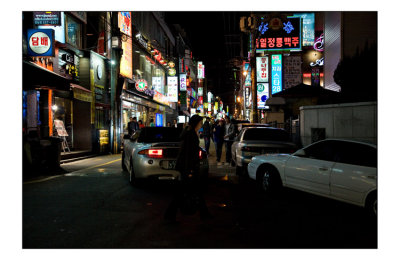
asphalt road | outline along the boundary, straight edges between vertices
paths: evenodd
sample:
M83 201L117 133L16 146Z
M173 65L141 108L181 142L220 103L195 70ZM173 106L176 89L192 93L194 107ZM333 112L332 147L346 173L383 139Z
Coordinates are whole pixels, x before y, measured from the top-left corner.
M121 170L120 155L108 155L61 165L69 173L24 182L23 187L23 248L230 248L377 248L377 221L366 216L363 209L350 205L292 190L286 189L281 195L271 198L260 192L252 182L240 184L234 174L234 168L227 166L217 166L214 162L216 158L210 157L211 166L209 183L205 196L209 210L214 218L203 223L199 216L176 216L179 223L175 225L165 224L162 219L164 212L172 197L173 185L169 182L145 182L138 187L132 187L128 181L128 174Z

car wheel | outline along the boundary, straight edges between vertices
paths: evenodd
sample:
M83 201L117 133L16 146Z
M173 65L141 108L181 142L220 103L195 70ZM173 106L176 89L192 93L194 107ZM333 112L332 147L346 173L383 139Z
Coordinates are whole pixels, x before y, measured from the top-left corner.
M133 168L133 163L131 158L130 163L129 178L129 183L134 186L135 184L136 186L137 181L135 177L134 171Z
M121 164L123 172L124 171L128 171L127 167L126 166L124 161L125 159L124 151L122 154L122 160Z
M281 189L282 185L279 174L276 171L269 167L263 167L258 174L257 179L260 187L262 191L269 194L276 193Z

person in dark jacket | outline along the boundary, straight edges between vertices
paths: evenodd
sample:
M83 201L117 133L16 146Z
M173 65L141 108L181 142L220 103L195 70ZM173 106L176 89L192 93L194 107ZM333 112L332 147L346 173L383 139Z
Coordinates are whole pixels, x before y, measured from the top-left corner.
M217 161L219 164L221 157L222 152L222 148L224 141L224 124L223 120L219 120L217 125L216 126L213 130L214 142L216 146L216 151Z
M212 133L210 121L210 120L207 116L206 121L203 125L203 136L205 144L205 148L207 152L207 154L209 153L210 141Z
M135 131L139 130L139 125L137 121L137 118L136 117L132 117L130 122L128 124L128 133L131 137Z
M225 133L224 137L224 141L226 145L226 163L231 163L231 156L232 158L231 151L231 147L233 143L233 140L235 136L235 127L233 123L232 125L230 118L228 117L226 117Z
M175 190L174 198L165 212L164 219L169 222L175 222L177 210L182 204L184 194L188 192L195 192L198 196L198 209L200 212L201 219L206 219L210 217L205 201L202 195L201 189L200 162L199 152L200 150L198 132L202 126L202 117L195 115L190 118L188 127L186 126L181 135L181 142L175 169L180 172L180 179Z

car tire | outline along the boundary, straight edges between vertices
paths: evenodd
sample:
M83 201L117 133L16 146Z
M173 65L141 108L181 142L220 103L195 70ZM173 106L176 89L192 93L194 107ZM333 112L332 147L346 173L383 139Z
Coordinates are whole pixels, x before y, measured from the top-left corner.
M121 166L123 171L128 171L127 167L126 166L124 161L125 159L124 151L122 154L122 159Z
M129 178L129 183L133 186L137 185L137 180L135 176L133 168L133 163L131 158L130 163Z
M268 194L276 194L280 191L281 191L282 186L282 182L280 178L279 174L276 169L275 169L271 167L265 166L261 168L257 174L257 181L261 190L265 193Z

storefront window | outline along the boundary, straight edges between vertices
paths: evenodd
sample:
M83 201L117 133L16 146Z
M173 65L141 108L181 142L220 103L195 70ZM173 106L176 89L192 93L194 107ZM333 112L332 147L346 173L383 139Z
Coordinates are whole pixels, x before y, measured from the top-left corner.
M73 102L69 99L59 97L55 97L52 109L54 112L54 120L62 120L68 135L66 139L69 144L70 148L72 144L72 111L71 107ZM57 135L57 131L53 130L54 135Z
M130 118L132 117L136 117L138 122L139 121L141 120L144 125L148 127L148 108L144 106L129 102L125 101L123 101L123 106L122 121L124 134L128 134L128 123L130 122Z
M80 48L82 47L81 40L81 24L75 19L70 16L66 15L66 24L67 38L66 36L67 43L68 43L76 47Z

